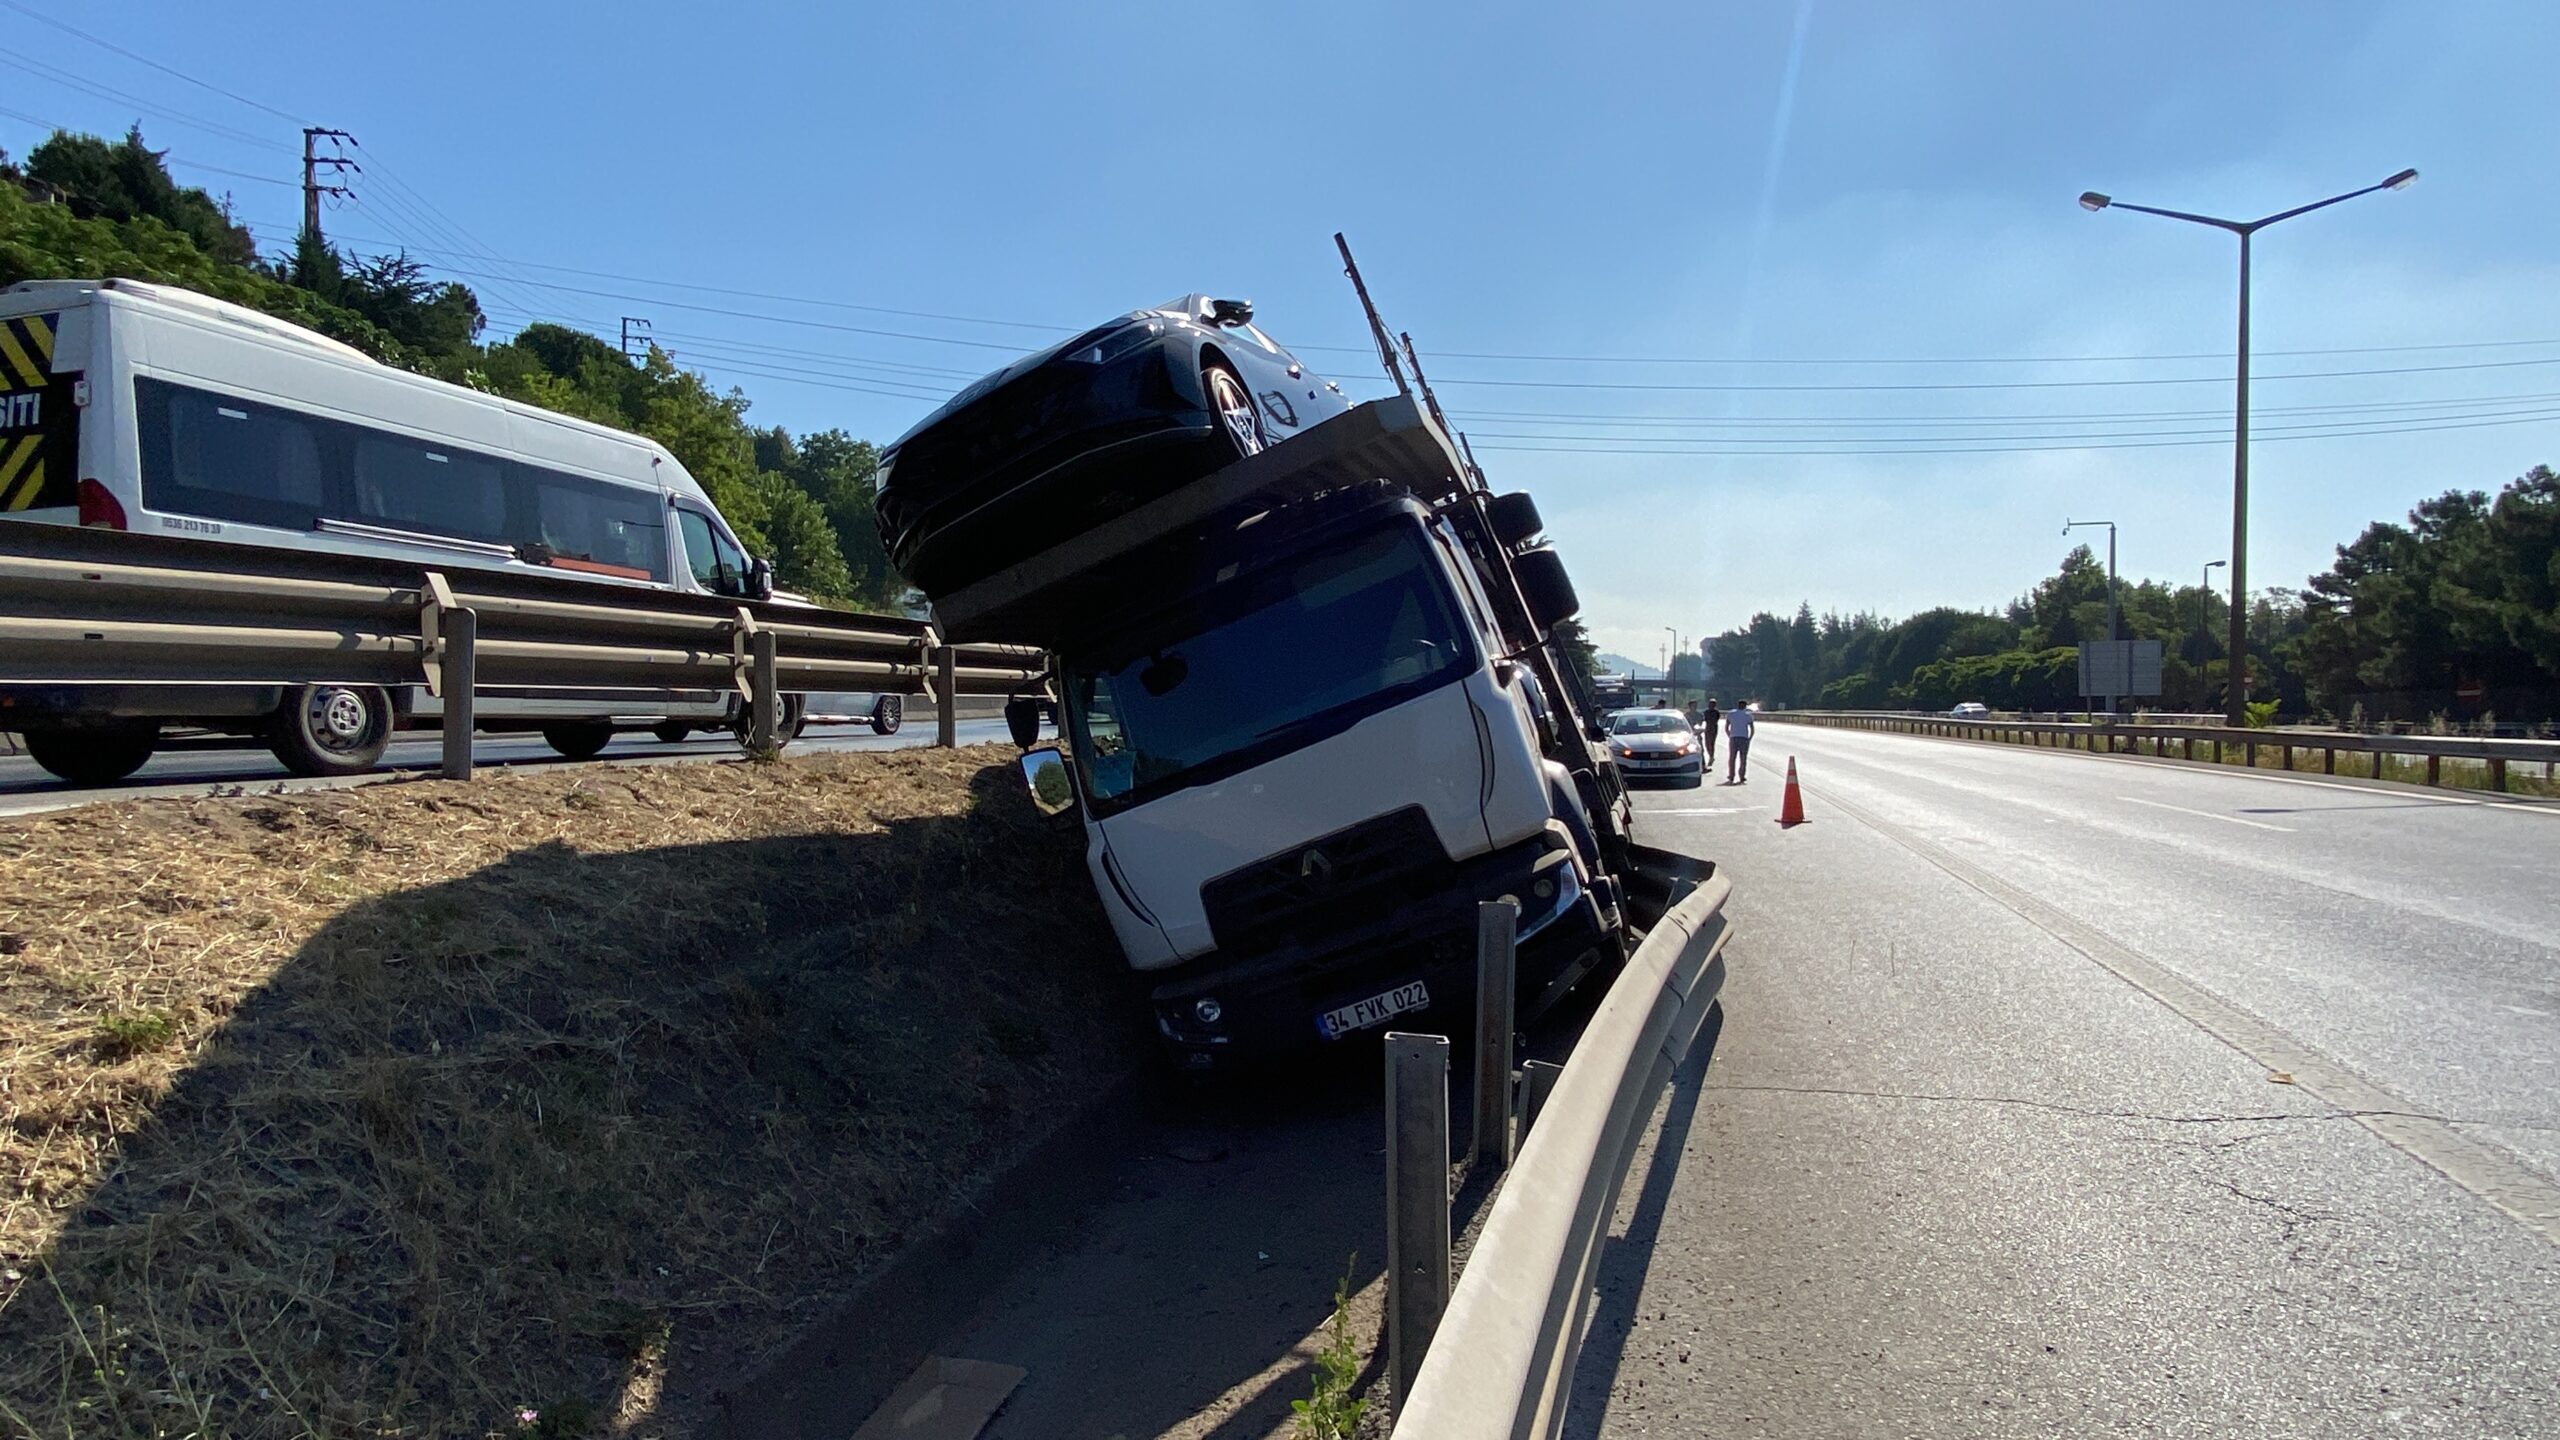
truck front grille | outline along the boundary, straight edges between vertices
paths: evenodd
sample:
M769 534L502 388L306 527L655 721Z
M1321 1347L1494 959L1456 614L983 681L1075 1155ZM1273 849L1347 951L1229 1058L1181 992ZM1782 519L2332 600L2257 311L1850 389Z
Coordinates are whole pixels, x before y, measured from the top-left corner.
M1454 868L1421 806L1408 806L1256 861L1207 882L1201 889L1204 911L1221 952L1248 952L1279 941L1305 942L1375 922L1443 880Z

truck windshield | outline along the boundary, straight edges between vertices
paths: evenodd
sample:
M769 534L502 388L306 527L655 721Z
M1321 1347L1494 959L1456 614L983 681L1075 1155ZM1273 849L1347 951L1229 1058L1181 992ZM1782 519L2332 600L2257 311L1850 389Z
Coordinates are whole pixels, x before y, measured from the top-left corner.
M1110 666L1070 667L1066 686L1073 744L1091 801L1107 813L1187 783L1199 783L1320 738L1467 670L1474 661L1446 587L1417 527L1397 525L1233 582L1237 595L1214 594L1196 622L1150 638L1151 649Z

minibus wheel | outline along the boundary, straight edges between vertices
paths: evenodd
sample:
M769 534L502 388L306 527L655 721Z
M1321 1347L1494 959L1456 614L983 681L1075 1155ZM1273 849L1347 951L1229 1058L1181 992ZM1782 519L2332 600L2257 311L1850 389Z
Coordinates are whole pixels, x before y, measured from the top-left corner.
M394 723L393 707L388 693L378 686L317 684L292 687L268 724L269 748L290 772L305 776L351 775L371 770L379 761Z
M895 733L903 724L903 696L883 694L877 697L869 718L869 724L875 734L885 736Z
M25 732L23 736L29 757L46 771L74 785L102 785L122 780L138 770L154 753L158 731L157 723L145 722L130 726Z
M541 732L545 742L559 754L571 760L584 760L593 758L609 744L615 733L612 725L604 722L566 722L545 726Z

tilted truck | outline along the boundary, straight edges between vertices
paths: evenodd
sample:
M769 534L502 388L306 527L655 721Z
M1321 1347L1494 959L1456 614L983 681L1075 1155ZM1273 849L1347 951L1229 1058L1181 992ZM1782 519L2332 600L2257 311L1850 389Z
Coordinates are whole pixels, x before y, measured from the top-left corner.
M1385 1026L1459 1028L1473 997L1478 902L1516 898L1519 1011L1528 1018L1625 954L1635 882L1631 806L1604 748L1591 698L1554 637L1577 607L1572 586L1527 494L1491 495L1421 405L1402 396L1355 406L934 599L945 637L1038 643L1054 656L1048 696L1017 698L1007 713L1042 808L1079 814L1093 882L1129 964L1152 978L1156 1028L1181 1065L1199 1070ZM1037 744L1044 712L1059 716L1058 741Z

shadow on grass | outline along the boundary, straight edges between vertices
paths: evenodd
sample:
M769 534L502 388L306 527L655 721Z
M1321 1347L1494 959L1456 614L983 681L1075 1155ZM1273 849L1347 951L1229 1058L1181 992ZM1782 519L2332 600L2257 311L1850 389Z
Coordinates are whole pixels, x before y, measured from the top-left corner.
M1009 764L977 773L963 814L883 821L882 828L593 854L546 844L461 878L357 903L333 919L232 1011L0 1307L0 1398L9 1430L43 1436L641 1434L693 1429L737 1375L957 1204L1059 1115L1060 1097L1091 1093L1143 1052L1136 1004L1084 877L1077 846L1032 811Z

